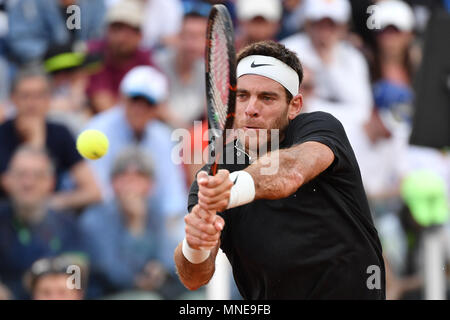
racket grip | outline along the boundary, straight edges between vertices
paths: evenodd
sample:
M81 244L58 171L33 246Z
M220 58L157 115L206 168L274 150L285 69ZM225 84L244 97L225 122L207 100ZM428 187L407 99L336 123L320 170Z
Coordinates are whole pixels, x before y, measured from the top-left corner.
M214 223L216 218L216 211L215 211L209 210L211 211L208 211L210 215L209 216L205 221L209 223ZM205 250L211 250L215 247L200 247L200 249Z

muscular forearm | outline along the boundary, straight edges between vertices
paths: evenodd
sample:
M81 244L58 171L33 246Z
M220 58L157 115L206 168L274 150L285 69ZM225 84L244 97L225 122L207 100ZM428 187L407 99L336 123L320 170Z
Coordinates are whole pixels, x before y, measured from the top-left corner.
M244 170L252 175L255 185L255 199L279 199L284 198L292 194L305 183L311 180L331 165L334 159L334 154L328 147L323 144L316 142L306 142L287 149L276 150L265 155L257 160ZM268 164L272 167L269 171Z
M216 246L211 252L209 257L203 262L198 264L194 264L188 261L184 256L182 252L182 242L177 247L174 254L174 259L178 275L180 279L184 286L190 290L196 290L209 282L213 275L215 270L215 261L219 246Z

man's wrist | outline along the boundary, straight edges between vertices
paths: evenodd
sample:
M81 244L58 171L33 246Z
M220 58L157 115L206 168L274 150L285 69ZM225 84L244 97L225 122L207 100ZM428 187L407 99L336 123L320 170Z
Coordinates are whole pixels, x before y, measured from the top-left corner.
M199 264L205 261L209 256L211 252L211 250L199 249L195 249L191 248L187 242L186 238L184 238L182 244L182 252L185 258L190 262L194 264Z
M233 208L239 206L252 202L254 200L256 192L255 189L255 184L251 174L245 171L235 171L230 174L229 177L234 184L230 191L230 197L227 209Z

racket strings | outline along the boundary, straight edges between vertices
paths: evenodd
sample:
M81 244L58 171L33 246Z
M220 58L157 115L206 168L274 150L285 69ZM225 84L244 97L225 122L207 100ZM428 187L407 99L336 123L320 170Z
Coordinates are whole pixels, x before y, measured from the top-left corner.
M227 36L225 32L225 27L222 19L216 18L212 27L211 51L210 58L211 73L210 84L211 91L214 102L215 121L219 124L219 128L223 130L227 119L228 101L229 90L228 86L229 80L229 66L228 55Z

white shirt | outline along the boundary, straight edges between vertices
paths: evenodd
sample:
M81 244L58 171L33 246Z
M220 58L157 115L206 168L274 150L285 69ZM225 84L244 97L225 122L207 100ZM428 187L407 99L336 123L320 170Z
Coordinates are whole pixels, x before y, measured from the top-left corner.
M368 66L362 54L350 44L343 41L339 42L334 49L332 62L327 65L324 64L315 50L308 35L302 33L298 33L281 41L285 46L297 54L302 64L306 66L313 74L315 89L315 97L310 100L308 106L308 112L317 111L324 111L330 113L338 119L343 125L351 143L355 134L359 134L359 129L365 121L369 118L373 103Z

